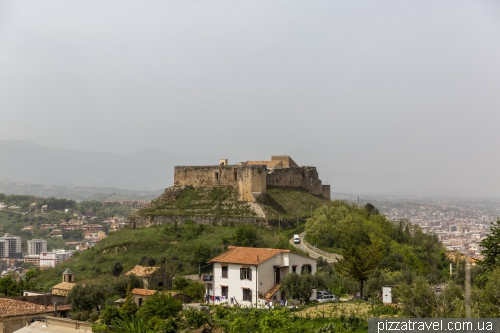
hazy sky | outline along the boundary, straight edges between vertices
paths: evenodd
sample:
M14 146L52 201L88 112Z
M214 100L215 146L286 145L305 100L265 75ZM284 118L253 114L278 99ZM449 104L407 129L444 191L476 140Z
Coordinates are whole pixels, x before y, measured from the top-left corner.
M382 1L186 1L0 1L0 140L21 139L48 146L91 151L133 152L145 149L158 149L191 155L238 156L244 159L266 159L272 154L289 154L300 164L317 165L322 179L335 187L370 193L408 193L432 195L483 196L500 196L500 1L459 1Z

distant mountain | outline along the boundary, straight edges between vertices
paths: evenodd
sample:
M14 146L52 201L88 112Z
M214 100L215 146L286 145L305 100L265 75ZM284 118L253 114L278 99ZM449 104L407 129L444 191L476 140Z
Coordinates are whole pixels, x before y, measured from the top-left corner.
M31 195L41 197L50 197L63 198L77 200L95 200L99 201L110 200L151 200L163 193L163 190L151 191L127 190L114 187L110 188L96 187L68 187L49 185L31 184L8 180L0 179L0 193L6 194L27 195Z
M0 178L24 183L68 187L112 187L129 189L154 191L164 189L173 185L174 165L190 165L217 164L219 157L209 156L188 156L156 150L146 150L131 154L121 155L113 153L87 152L46 147L27 141L12 141L0 141Z

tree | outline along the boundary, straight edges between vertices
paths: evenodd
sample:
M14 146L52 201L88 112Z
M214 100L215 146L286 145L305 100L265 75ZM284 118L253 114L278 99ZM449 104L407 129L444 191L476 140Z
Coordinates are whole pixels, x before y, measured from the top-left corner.
M101 323L105 324L106 325L111 325L113 321L117 320L118 319L122 319L121 315L120 310L117 306L105 306L105 308L101 311L101 315L100 317Z
M499 266L500 260L500 219L497 219L497 221L490 224L490 233L479 243L482 249L481 253L483 256L483 260L480 261L480 264L486 267L490 270L492 270Z
M120 309L120 314L121 312L122 317L126 318L127 317L133 317L137 314L138 310L138 306L135 302L134 297L132 293L132 288L130 284L129 284L127 288L127 293L126 298L124 303Z
M8 276L4 278L0 278L0 294L1 294L5 296L17 296L20 294L20 290L18 286L11 276Z
M361 243L357 245L346 247L348 246L343 247L343 258L336 263L336 268L342 273L358 281L360 285L360 296L363 297L364 282L372 271L376 268L385 256L385 252L380 245Z
M154 317L158 317L161 319L165 319L176 316L182 309L182 303L178 300L172 297L168 294L156 292L149 298L144 301L139 311L140 316L142 316L148 320Z
M258 244L258 236L257 229L254 227L250 225L242 225L237 227L235 234L235 245L239 246L252 247L257 246Z
M417 277L411 284L403 283L394 288L394 296L398 299L403 316L421 318L444 317L448 318L453 317L463 317L465 313L464 298L462 289L451 281L439 295L434 291L431 285L422 277Z
M312 290L325 285L320 277L316 275L291 273L282 280L280 284L279 291L284 291L288 299L297 299L307 303L312 294Z
M84 285L80 284L76 284L70 291L66 299L66 302L72 305L72 309L76 311L92 311L92 309L99 311L105 303L106 296L105 292L108 288L107 289L107 285L99 284L88 284Z
M116 277L120 275L123 271L123 268L120 262L115 262L112 267L111 270L111 274Z

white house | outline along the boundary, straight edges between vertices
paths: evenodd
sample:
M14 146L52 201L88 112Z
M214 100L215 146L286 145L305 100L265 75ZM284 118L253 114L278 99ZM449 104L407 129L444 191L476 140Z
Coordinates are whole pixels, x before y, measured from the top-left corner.
M286 300L286 294L278 292L280 281L293 271L299 274L307 272L312 274L316 273L316 259L296 254L284 249L254 248L229 246L227 251L209 261L213 264L213 281L207 284L207 293L212 296L216 305L217 301L226 301L230 304L239 304L245 306L263 305L266 300ZM311 300L316 300L316 290L313 290Z

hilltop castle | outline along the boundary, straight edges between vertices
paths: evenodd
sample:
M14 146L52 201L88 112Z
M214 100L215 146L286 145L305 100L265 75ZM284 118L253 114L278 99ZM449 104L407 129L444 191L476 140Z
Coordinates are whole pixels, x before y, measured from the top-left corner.
M246 202L255 202L260 196L265 195L267 186L286 187L301 187L307 190L310 194L322 196L330 200L330 185L323 185L321 180L319 179L316 167L308 166L300 167L290 156L284 155L272 156L270 161L251 161L241 162L230 166L227 159L220 159L219 165L211 166L176 166L174 174L174 186L210 187L229 186L238 189L239 195L238 200Z

